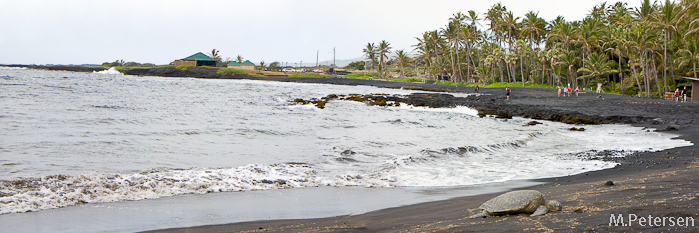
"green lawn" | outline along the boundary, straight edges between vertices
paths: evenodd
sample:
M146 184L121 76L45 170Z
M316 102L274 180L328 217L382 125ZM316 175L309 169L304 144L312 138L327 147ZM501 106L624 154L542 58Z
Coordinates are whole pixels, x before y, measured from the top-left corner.
M242 70L229 68L220 68L219 70L218 68L217 74L223 74L221 75L230 74L235 74L244 75L248 75L248 73Z
M492 83L487 85L483 85L483 83L472 83L468 84L464 83L458 83L447 81L443 81L441 82L436 82L435 84L445 85L458 86L471 87L475 87L477 84L479 87L488 88L494 88L517 87L522 87L522 83L520 82L516 83L500 82ZM532 84L529 82L525 82L525 83L524 87L537 88L545 88L554 89L557 87L556 86L536 84Z
M310 74L292 74L287 77L294 78L325 78L326 76L327 75L312 73L308 73Z

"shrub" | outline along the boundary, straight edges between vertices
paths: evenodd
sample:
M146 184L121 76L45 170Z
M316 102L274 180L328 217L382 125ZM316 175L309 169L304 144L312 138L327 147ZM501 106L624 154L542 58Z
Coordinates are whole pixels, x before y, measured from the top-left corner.
M195 67L191 65L180 65L182 66L178 66L175 68L185 71L190 67Z
M245 71L237 69L227 68L220 68L217 72L217 74L225 75L229 74L234 75L236 74L241 75L249 75Z
M412 83L424 83L425 81L424 79L414 78L400 78L396 79L390 80L395 82Z
M325 78L326 76L322 74L316 74L313 73L309 74L292 74L287 77L296 78Z

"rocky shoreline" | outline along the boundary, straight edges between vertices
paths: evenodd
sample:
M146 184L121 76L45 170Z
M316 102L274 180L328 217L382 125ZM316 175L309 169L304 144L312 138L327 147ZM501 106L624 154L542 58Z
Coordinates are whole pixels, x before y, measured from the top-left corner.
M360 215L313 219L261 221L163 230L155 232L318 232L497 232L520 231L547 232L555 231L574 232L641 231L656 232L679 231L697 231L696 225L660 225L638 224L610 225L610 216L663 216L667 218L692 218L699 222L699 178L696 174L699 167L697 145L663 151L635 153L622 158L614 158L603 151L596 154L603 160L611 160L621 163L616 168L570 176L538 180L547 184L529 188L541 191L544 195L558 200L564 205L563 211L533 218L525 215L520 215L480 219L468 219L469 215L476 214L479 204L501 193L472 196L376 211ZM466 97L456 97L447 92L476 93L473 88L445 86L430 84L409 84L367 80L333 79L308 79L276 78L272 81L337 84L344 85L366 85L389 88L408 88L423 89L444 88L446 93L417 93L405 96L365 95L351 97L371 105L406 104L417 106L442 107L467 106L479 110L480 115L492 115L503 118L520 117L557 121L568 123L577 130L587 124L600 124L621 123L663 131L671 131L682 139L695 143L699 141L699 103L679 103L666 100L581 92L579 97L557 97L556 90L513 87L510 101L506 99L505 90L500 88L481 88L479 94ZM316 100L329 101L333 99L327 96Z

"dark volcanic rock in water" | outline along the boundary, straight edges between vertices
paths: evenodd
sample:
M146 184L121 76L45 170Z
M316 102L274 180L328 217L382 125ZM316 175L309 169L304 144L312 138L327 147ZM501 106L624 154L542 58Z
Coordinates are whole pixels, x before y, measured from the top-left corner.
M12 67L24 67L30 69L50 70L61 71L83 72L85 72L102 71L107 70L107 68L99 67L82 66L64 65L47 66L33 65L9 65Z
M531 126L541 124L543 123L535 121L531 121L529 122L524 126Z
M463 105L464 99L449 94L433 93L414 93L404 96L380 94L374 94L364 95L352 94L348 96L340 96L333 94L321 98L321 100L314 99L310 100L296 99L293 102L300 104L307 104L311 103L316 104L317 107L322 109L327 101L335 99L355 101L365 103L372 106L398 106L402 103L420 107L428 107L435 108L454 107ZM507 115L511 119L511 115ZM507 114L503 112L502 114Z
M680 125L674 124L672 125L670 125L666 127L666 130L671 131L676 131L681 129Z

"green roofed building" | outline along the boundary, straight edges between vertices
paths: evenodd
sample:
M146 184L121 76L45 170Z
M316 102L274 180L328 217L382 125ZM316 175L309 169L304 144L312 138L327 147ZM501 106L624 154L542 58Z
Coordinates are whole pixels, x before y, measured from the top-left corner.
M241 64L241 69L245 69L254 70L254 64L248 60L247 60Z
M175 67L184 65L199 66L216 66L216 60L200 52L179 60L175 60L174 65L177 66Z
M241 64L235 61L233 61L227 64L227 67L230 68L239 69L250 70L254 70L254 63L253 63L248 60L247 60Z
M227 68L240 69L240 63L239 63L235 61L231 61L231 62L227 64Z

